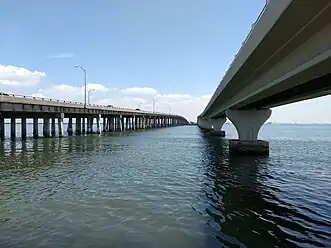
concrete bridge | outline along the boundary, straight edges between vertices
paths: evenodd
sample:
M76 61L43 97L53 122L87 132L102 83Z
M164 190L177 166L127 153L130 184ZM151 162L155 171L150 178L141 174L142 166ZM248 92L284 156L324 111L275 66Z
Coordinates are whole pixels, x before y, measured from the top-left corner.
M238 139L229 141L229 153L264 154L269 154L269 144L265 141L258 140L258 134L261 127L271 114L270 108L286 104L331 94L331 0L309 0L305 1L299 0L268 0L265 6L227 71L205 109L198 117L198 124L201 129L220 131L227 118L234 124L238 133Z
M24 96L12 95L0 93L0 137L3 141L5 137L5 118L10 118L10 136L12 140L16 140L16 120L21 118L21 138L26 140L27 134L27 119L33 119L33 137L38 139L38 120L43 118L43 137L49 137L53 136L64 137L64 131L63 122L64 118L68 118L68 122L67 129L68 135L73 135L73 120L75 117L75 135L86 134L93 133L93 122L96 121L97 130L96 133L118 131L167 127L188 124L188 122L183 116L141 110L137 110L126 108L103 106L104 105L89 105L85 106L83 103L50 99Z

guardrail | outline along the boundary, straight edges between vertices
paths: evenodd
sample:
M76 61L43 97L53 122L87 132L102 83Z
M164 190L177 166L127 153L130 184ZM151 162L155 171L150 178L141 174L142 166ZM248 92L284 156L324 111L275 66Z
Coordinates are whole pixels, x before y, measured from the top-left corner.
M228 68L225 72L224 76L225 76L235 62L238 57L244 46L247 42L251 35L256 25L259 21L263 15L268 5L271 0L266 0L266 2L264 6L256 20L252 25L252 26L248 34L245 39L241 44L241 46L238 52L234 55L234 59L233 60L230 64Z
M68 106L69 107L77 107L81 108L85 107L85 104L81 102L71 101L61 100L48 98L40 97L30 96L11 94L0 92L0 102L5 102L5 98L12 98L15 100L12 102L16 102L15 98L16 99L21 99L35 101L44 101L44 102L49 104L50 105L58 106L59 104ZM86 107L90 109L100 109L114 111L131 112L145 114L143 113L150 114L167 115L173 116L177 116L179 115L167 114L159 112L143 110L139 110L127 108L119 107L112 106L112 107L106 105L92 104L86 104ZM33 102L29 103L33 105Z

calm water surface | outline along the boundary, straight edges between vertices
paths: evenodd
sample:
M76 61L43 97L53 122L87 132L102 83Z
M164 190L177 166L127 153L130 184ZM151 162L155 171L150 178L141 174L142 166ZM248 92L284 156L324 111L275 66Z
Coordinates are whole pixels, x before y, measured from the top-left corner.
M263 126L260 136L270 141L270 156L266 158L238 157L229 157L226 140L203 133L195 126L178 127L120 134L82 136L59 139L45 139L10 142L5 142L0 149L0 247L161 247L297 247L331 247L331 125L272 125ZM237 136L233 126L225 125L228 137Z

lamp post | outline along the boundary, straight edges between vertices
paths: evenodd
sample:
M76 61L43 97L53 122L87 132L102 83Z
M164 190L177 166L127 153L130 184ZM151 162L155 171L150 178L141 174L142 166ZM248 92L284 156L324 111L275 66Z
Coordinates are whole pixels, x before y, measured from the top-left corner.
M84 73L84 106L86 109L87 99L87 74L86 69L79 65L75 65L75 68L80 68Z
M138 108L139 110L142 103L138 103Z
M92 89L88 90L88 103L90 106L90 96L91 92L95 91L95 89Z

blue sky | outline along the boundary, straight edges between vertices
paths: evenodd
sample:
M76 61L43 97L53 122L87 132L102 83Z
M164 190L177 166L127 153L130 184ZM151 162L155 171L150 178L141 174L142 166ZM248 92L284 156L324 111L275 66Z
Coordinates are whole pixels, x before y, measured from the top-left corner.
M142 0L138 1L130 0L115 1L111 0L82 1L74 0L70 1L64 0L53 1L37 0L24 1L12 0L2 0L0 4L0 91L22 94L83 101L82 83L84 74L73 66L79 64L88 69L89 89L96 89L91 95L91 102L96 103L132 107L138 107L148 109L152 108L152 96L156 99L156 110L182 114L191 120L195 120L197 115L201 113L246 36L264 5L266 0L245 1L241 0L222 1L218 0ZM320 104L331 103L329 96L319 99L295 104L275 109L271 120L282 122L331 122L331 117L319 110Z

